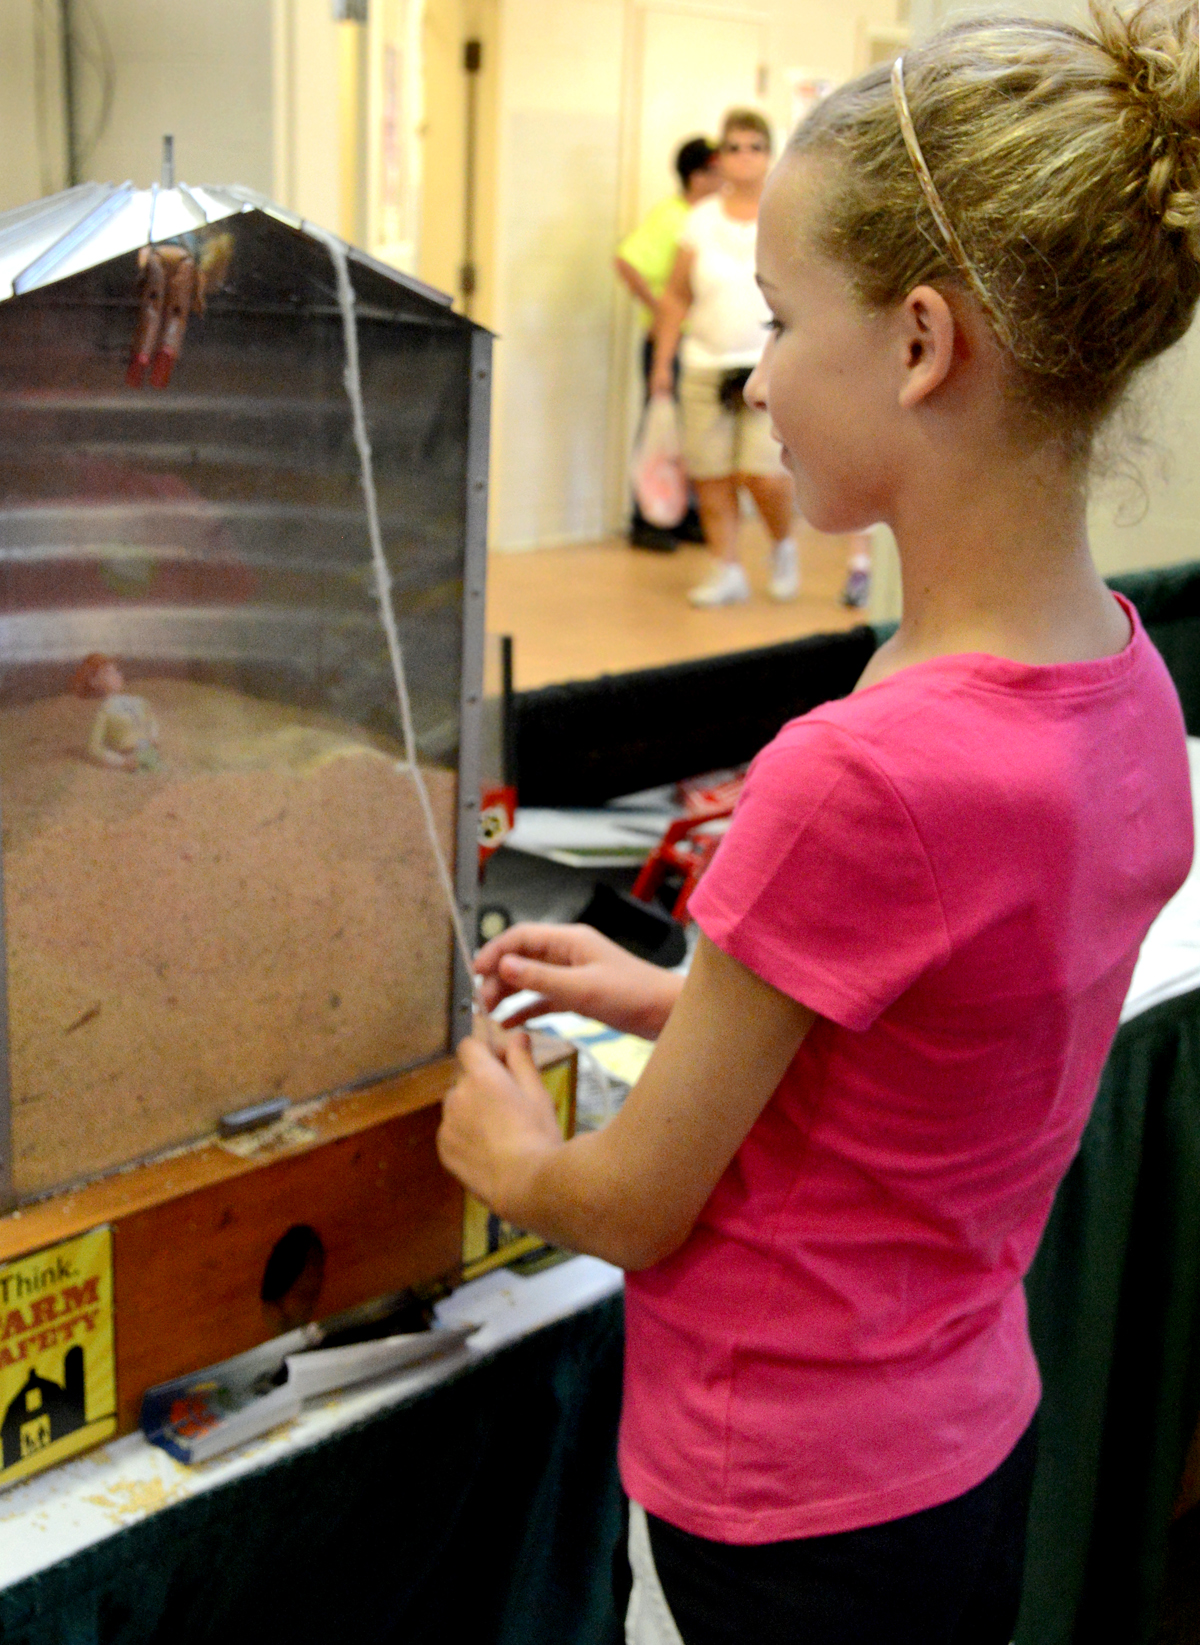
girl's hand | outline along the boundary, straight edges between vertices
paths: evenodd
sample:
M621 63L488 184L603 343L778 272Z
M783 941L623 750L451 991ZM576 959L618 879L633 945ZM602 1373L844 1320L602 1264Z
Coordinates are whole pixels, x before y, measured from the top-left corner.
M683 978L633 956L586 924L565 926L523 923L513 926L485 945L476 957L475 969L483 978L483 1000L489 1011L510 994L527 989L535 990L540 997L507 1020L507 1024L524 1021L547 1010L570 1010L602 1021L612 1027L653 1039L659 1035L681 990Z
M727 1166L768 1101L815 1019L814 1012L778 991L700 935L688 978L645 1070L612 1120L603 1129L561 1141L552 1103L535 1071L524 1034L513 1035L499 1058L473 1039L458 1048L465 1074L446 1100L438 1147L444 1163L495 1210L520 1227L573 1251L588 1252L625 1268L640 1269L663 1259L681 1246ZM524 927L596 953L613 947L597 933L572 928ZM620 968L640 976L643 964L618 951ZM561 967L568 973L587 971L592 962ZM519 926L505 936L521 945ZM658 972L671 985L681 979ZM505 937L487 946L495 953Z
M457 1048L462 1074L446 1098L436 1144L443 1165L498 1214L506 1217L527 1202L531 1180L543 1160L563 1146L554 1104L542 1082L532 1058L528 1036L520 1032L507 1037L501 1057L496 1055L478 1038L468 1037Z

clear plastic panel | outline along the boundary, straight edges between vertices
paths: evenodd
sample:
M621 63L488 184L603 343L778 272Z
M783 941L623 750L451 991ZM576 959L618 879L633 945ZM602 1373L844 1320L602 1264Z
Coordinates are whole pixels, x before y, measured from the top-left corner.
M139 311L137 256L127 256L0 306L0 793L15 1191L23 1198L206 1134L225 1111L278 1092L298 1100L372 1079L442 1052L449 1038L452 955L448 921L411 778L404 769L395 697L372 579L359 469L343 380L343 336L328 251L306 236L256 211L219 224L229 271L188 329L168 389L126 387L125 372ZM452 861L460 703L470 326L377 270L354 265L362 372L394 602L407 661L419 755Z

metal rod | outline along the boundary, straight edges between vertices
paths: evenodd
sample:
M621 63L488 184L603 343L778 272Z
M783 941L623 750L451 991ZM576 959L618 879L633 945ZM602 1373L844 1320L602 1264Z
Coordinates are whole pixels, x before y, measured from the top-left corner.
M460 276L460 289L464 315L471 316L477 284L477 271L475 259L478 129L478 85L482 64L482 42L476 38L465 41L463 63L466 76L466 116L464 170L464 209L463 232L464 258Z
M171 190L175 185L174 137L170 134L164 134L162 141L162 188Z
M74 0L59 0L60 42L63 110L67 187L75 187L80 181L79 151L74 54Z

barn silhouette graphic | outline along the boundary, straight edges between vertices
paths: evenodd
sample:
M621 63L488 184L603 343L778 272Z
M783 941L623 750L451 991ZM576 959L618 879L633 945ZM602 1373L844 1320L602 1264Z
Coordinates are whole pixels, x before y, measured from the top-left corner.
M77 1345L68 1349L64 1361L64 1383L60 1385L31 1370L24 1384L9 1404L0 1427L1 1465L4 1471L83 1426L86 1420L85 1399L84 1349Z

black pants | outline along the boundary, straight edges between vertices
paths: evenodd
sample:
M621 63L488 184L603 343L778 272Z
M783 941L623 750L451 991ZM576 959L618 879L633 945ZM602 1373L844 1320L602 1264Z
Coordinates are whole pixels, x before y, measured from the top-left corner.
M1010 1645L1019 1608L1027 1517L1036 1452L1035 1423L997 1470L972 1490L947 1503L886 1523L844 1533L752 1546L722 1544L691 1535L648 1515L650 1541L661 1586L685 1645L888 1645Z

